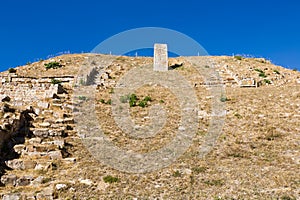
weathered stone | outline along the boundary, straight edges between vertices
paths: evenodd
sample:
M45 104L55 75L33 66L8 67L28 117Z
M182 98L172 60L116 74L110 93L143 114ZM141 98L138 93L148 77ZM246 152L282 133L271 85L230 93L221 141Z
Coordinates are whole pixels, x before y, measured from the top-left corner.
M154 47L154 71L168 71L168 55L167 44L155 44Z
M53 199L53 195L54 191L52 186L49 187L42 190L42 191L37 194L36 199L39 200L51 200Z
M44 123L40 123L39 126L45 128L49 127L51 124L48 122L42 122Z
M4 102L8 102L12 99L8 96L5 97L0 101Z
M8 186L6 185L10 185L14 186L16 184L17 176L13 174L6 174L1 177L1 181L4 185Z
M18 159L13 159L15 160L9 160L5 162L7 166L13 169L18 169L18 170L22 169L23 163L23 161Z
M38 137L44 137L44 138L48 136L49 134L49 129L45 128L40 128L42 129L35 129L33 132L34 135Z
M18 152L16 153L21 154L24 149L25 151L25 145L23 144L18 144L13 147L15 152Z
M53 160L58 160L62 159L62 155L61 151L50 151L49 153L48 151L48 156Z
M68 186L65 184L56 184L55 188L58 190L61 190L66 188Z
M36 186L37 186L43 183L44 179L44 177L43 176L39 176L36 178L32 181L31 180L31 185Z
M20 200L21 198L21 194L5 194L2 198L2 200Z
M35 170L41 171L45 171L49 169L51 166L52 162L47 162L45 163L38 163L35 168Z
M93 181L89 179L86 179L78 181L82 184L88 185L89 186L93 185Z
M13 169L22 170L30 169L34 169L37 163L35 162L37 161L27 160L23 160L16 159L12 160L6 161L6 165L11 168Z
M76 158L65 158L64 157L63 162L68 163L70 163L71 164L76 162Z
M30 160L24 160L23 163L23 165L21 169L24 170L30 169L34 169L37 163L36 161Z
M44 142L41 144L50 145L55 145L60 148L63 148L64 146L64 140L55 140L51 141Z
M40 144L42 140L41 138L32 138L28 140L28 143L31 144Z
M33 177L31 176L24 176L16 180L16 186L25 186L30 184L33 179Z
M46 109L49 107L49 103L45 102L41 102L43 101L39 102L38 101L37 106L41 108Z
M73 124L74 123L74 119L72 118L65 118L63 121L64 123L69 124Z

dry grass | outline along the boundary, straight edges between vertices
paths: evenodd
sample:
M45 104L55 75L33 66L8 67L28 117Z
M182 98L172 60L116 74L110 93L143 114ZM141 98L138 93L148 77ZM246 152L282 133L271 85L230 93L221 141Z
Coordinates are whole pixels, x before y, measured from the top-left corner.
M44 175L58 182L63 182L68 185L67 189L57 192L57 196L64 199L169 199L300 199L300 175L299 171L300 161L299 137L300 111L300 85L290 83L281 87L273 86L254 88L226 88L226 95L230 100L226 102L227 115L222 134L212 152L203 159L198 159L198 152L209 125L209 117L203 117L199 119L199 129L188 151L169 167L146 174L132 174L120 172L101 163L94 159L78 138L66 138L67 142L73 145L69 150L78 161L74 164L68 164L60 163L57 170L48 170ZM147 116L151 105L160 104L168 111L168 124L153 138L140 140L128 137L115 123L111 113L111 105L97 102L97 110L100 124L107 136L119 147L143 153L160 148L172 139L174 132L178 127L179 112L176 97L165 88L161 87L144 86L135 92L138 97L150 96L152 100L147 108L136 107L130 108L132 118L139 124L148 123ZM112 70L111 77L115 82L133 67L151 64L151 59L119 57L108 69ZM209 113L210 107L209 92L202 86L194 88L197 94L200 109ZM201 81L201 78L191 66L186 64L176 70L193 84ZM249 59L238 61L233 58L222 57L214 59L219 62L247 63L242 67L246 68L247 64L270 65L259 60L253 60ZM97 99L110 100L111 88L98 88ZM118 177L119 181L112 183L105 183L102 178L106 176ZM80 183L79 179L89 179L93 181L93 185L87 185ZM294 77L300 74L288 71ZM20 188L4 188L12 191ZM280 72L286 72L285 69L280 68ZM273 66L272 70L278 68ZM37 189L31 188L32 191Z

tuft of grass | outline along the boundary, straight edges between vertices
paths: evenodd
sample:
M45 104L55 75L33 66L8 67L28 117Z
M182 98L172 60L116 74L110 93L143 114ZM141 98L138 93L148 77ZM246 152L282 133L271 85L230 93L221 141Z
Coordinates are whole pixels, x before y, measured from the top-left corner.
M9 68L8 71L10 73L16 73L17 70L13 68Z
M110 175L103 177L103 181L106 183L112 183L119 182L120 179L118 177L114 177Z
M239 114L239 113L236 113L233 115L239 119L243 117Z
M62 81L55 79L51 79L51 83L54 84L61 84Z
M177 169L173 174L174 177L181 177L182 175Z
M58 62L49 62L51 63L44 64L47 70L48 69L56 69L62 67L62 65Z
M271 84L271 81L267 79L264 79L264 82L267 84Z
M274 73L279 75L280 73L278 70L274 69L273 71Z
M104 104L111 105L112 104L112 100L110 99L106 101L104 99L100 99L99 102Z
M205 167L195 167L191 169L193 170L192 171L197 174L205 172L207 168Z
M129 97L129 103L130 107L133 107L137 105L137 101L138 99L136 95L137 94L131 94Z
M256 68L257 69L253 69L256 71L262 73L264 73L264 71L260 69Z
M159 103L164 103L164 100L160 100Z
M220 100L221 102L225 102L231 100L229 98L225 97L221 97Z
M81 100L86 101L87 99L87 97L85 96L78 96L78 99Z
M220 186L224 185L224 184L223 180L207 180L209 181L204 181L205 184L211 186Z
M259 73L259 77L266 78L267 76L264 72L260 72L262 73Z

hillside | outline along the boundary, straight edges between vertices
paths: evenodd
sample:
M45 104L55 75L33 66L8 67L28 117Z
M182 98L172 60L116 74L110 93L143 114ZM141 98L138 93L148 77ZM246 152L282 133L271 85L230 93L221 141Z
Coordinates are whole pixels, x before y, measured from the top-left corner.
M1 125L0 133L1 179L0 196L4 199L300 199L300 72L287 69L277 66L262 58L251 58L220 56L169 58L170 71L152 75L153 59L145 57L132 57L89 54L73 54L61 56L19 67L12 70L0 73ZM185 142L175 143L177 159L169 163L169 159L161 159L164 155L158 154L157 162L136 166L129 162L122 166L114 158L119 155L117 151L109 151L100 137L104 137L114 145L128 153L152 154L170 144L178 137L177 131L183 130L182 120L191 118L184 127L195 132L186 150L180 154ZM145 126L157 133L148 137L146 131L140 131ZM100 126L104 135L96 135ZM131 89L125 90L126 86L131 86Z

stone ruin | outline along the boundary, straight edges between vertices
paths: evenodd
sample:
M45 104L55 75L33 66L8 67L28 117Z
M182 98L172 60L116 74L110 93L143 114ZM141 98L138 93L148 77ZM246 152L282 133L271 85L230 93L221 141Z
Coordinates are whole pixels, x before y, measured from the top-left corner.
M154 47L154 71L168 71L168 55L167 44L155 44Z

